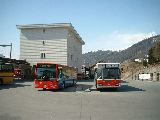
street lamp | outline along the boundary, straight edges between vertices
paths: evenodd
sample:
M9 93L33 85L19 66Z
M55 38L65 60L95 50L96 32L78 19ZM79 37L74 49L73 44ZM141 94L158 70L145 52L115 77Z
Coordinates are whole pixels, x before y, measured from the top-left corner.
M11 47L10 52L10 59L11 59L12 47L12 42L11 45L0 45L1 47L5 47L10 46Z

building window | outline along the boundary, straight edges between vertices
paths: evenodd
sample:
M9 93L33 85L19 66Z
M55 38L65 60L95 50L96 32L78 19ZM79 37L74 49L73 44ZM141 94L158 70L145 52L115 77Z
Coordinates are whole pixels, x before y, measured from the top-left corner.
M71 55L71 61L73 59L73 55Z
M45 33L45 29L43 29L43 33Z
M42 43L44 47L45 43L45 42L43 41Z
M45 53L41 53L41 59L44 59L46 57Z

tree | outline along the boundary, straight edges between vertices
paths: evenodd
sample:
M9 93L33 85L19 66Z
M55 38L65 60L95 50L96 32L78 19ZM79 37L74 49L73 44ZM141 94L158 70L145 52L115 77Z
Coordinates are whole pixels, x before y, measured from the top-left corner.
M147 64L147 60L143 60L143 66L145 67L149 66Z
M156 58L154 56L154 47L153 47L149 50L149 54L147 55L149 55L148 60L149 65L150 64L154 64L156 62Z
M160 62L160 43L158 43L155 47L154 52L154 56L155 58L157 63Z

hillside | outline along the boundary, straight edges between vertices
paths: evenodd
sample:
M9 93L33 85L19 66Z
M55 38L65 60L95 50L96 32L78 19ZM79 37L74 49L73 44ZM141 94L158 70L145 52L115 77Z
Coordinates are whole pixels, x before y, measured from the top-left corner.
M153 77L149 80L158 81L160 80L160 64L156 64L152 65L148 64L146 68L145 66L144 68L143 63L136 62L130 61L126 61L122 63L121 66L121 70L123 69L122 73L121 75L122 79L127 80L138 80L139 73L140 74L151 74L149 75Z
M90 66L98 62L120 62L120 63L125 61L126 60L133 60L137 58L145 58L145 55L147 55L150 48L154 46L159 42L160 42L160 35L156 35L158 36L154 36L147 39L145 39L139 42L124 50L120 51L113 51L109 50L105 51L99 50L95 52L90 52L83 54L83 58L85 61L85 63L89 63Z

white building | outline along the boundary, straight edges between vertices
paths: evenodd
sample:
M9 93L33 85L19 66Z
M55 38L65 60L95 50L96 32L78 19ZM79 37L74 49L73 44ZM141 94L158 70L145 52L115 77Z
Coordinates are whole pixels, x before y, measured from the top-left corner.
M82 47L85 43L74 28L71 23L59 23L55 24L41 24L21 25L17 25L17 28L20 29L20 59L24 59L32 65L34 65L38 62L52 62L64 65L66 65L78 68L78 72L81 72L82 60Z

